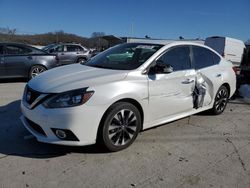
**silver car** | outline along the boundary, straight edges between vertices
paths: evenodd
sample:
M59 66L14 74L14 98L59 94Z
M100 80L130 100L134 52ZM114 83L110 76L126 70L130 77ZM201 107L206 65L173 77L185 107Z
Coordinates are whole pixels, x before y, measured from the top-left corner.
M85 63L91 56L91 51L85 47L81 46L80 44L68 43L62 43L58 44L52 44L44 47L42 50L52 54L56 54L59 60L59 64L61 65L65 65L75 63Z

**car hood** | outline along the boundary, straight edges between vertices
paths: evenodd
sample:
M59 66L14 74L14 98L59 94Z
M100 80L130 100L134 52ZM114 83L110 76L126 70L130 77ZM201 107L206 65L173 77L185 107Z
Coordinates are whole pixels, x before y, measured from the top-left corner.
M39 92L46 93L58 93L75 89L84 88L107 83L116 81L121 80L125 78L128 72L126 71L98 68L86 66L79 64L72 64L74 65L69 65L52 69L45 72L41 74L29 81L28 86L34 90Z

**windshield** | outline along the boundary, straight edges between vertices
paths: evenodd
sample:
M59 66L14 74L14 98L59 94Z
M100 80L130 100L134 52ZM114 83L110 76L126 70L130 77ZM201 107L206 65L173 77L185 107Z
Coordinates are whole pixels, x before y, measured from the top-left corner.
M42 48L43 51L47 51L51 48L55 46L55 44L52 44L48 45Z
M111 69L122 70L132 70L137 68L141 65L153 55L156 51L160 49L163 45L153 44L128 43L124 44L118 45L114 47L99 54L91 59L86 63L84 65L95 67Z

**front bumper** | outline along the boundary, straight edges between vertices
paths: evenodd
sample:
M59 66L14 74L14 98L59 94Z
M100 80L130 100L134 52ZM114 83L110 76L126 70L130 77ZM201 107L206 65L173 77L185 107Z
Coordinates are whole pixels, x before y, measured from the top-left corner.
M27 108L21 101L21 110L23 115L20 118L22 122L26 129L36 137L38 141L47 143L63 145L76 146L90 145L96 142L97 133L100 121L105 111L105 107L97 106L99 107L83 105L75 107L70 108L48 109L40 105L32 109ZM73 141L69 140L63 140L57 137L53 131L53 129L64 129L69 130L76 136L77 140ZM37 126L35 127L31 125L33 122Z

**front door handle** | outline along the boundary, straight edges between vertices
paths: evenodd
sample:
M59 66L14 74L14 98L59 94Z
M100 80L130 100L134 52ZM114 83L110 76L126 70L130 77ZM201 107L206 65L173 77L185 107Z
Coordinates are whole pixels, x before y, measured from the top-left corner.
M216 77L221 77L223 75L219 73L219 74L216 75Z
M185 79L187 80L183 80L182 83L185 84L189 84L194 82L194 79Z

